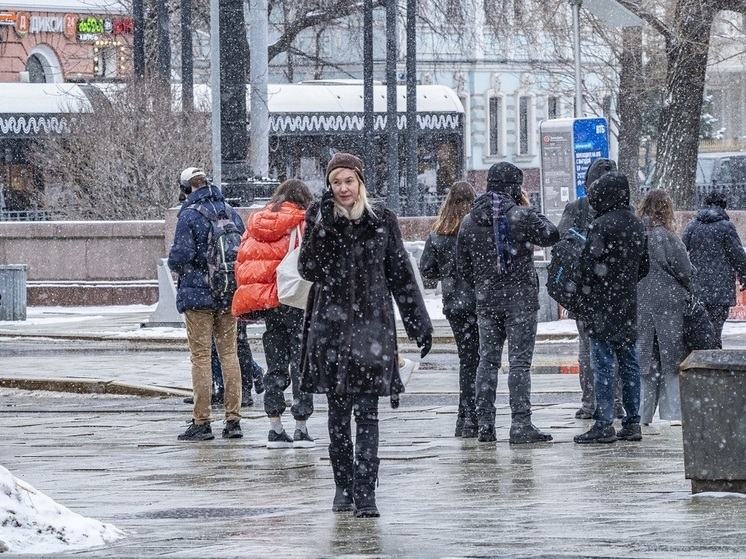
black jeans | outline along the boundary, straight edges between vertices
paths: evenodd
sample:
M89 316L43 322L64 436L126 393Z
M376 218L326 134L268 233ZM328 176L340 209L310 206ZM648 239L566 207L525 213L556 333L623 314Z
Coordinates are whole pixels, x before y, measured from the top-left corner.
M330 457L338 456L344 457L348 463L352 463L353 446L351 431L351 416L354 415L356 426L356 434L354 450L355 463L377 461L379 438L378 413L378 396L370 394L346 395L327 394L328 408L328 428L330 443L329 447Z
M264 377L265 392L264 397L264 409L268 417L280 417L286 408L284 390L292 384L293 403L290 411L295 420L305 420L313 414L313 395L300 392L301 373L300 368L300 351L304 310L282 305L280 307L265 310L266 331L263 335L263 343L267 365L267 371Z
M730 307L726 305L705 305L706 310L714 328L715 333L718 344L722 349L722 342L721 338L722 334L722 329L730 311Z
M477 317L475 312L446 313L446 317L452 329L457 348L459 360L459 399L458 416L464 418L471 418L476 420L476 411L475 390L477 369L479 362L479 331L477 323Z

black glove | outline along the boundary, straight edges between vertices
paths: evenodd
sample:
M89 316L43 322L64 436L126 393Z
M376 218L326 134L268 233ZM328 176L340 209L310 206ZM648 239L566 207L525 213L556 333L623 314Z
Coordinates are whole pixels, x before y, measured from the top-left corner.
M322 195L320 205L319 212L321 216L321 221L324 226L329 227L333 227L335 222L334 209L334 203L333 192L329 189Z
M422 348L421 354L421 358L425 359L424 358L430 351L432 347L432 337L431 333L426 333L426 334L419 336L416 341L418 348Z

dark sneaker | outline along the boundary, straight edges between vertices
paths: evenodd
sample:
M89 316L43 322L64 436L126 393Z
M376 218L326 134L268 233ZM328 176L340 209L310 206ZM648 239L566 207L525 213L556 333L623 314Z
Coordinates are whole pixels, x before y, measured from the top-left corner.
M215 438L211 430L210 422L208 422L201 424L195 424L193 420L185 432L177 437L177 440L194 442L199 441L211 440Z
M243 436L242 431L240 425L240 420L236 419L232 420L225 421L225 426L222 431L222 438L242 438Z
M590 430L574 437L574 442L580 444L597 444L612 443L617 441L616 433L612 425L602 428L594 425Z
M186 404L194 404L194 398L192 397L187 397L183 399L183 402Z
M293 442L293 448L311 448L315 447L315 442L313 438L311 438L308 432L304 432L300 429L295 429L294 433Z
M294 443L293 444L293 439L288 436L285 430L282 431L282 433L278 434L272 429L270 429L268 435L267 449L275 449L292 448Z
M454 437L459 438L463 437L463 428L465 420L465 418L461 417L457 417L456 425L454 433Z
M592 419L593 417L594 412L582 408L578 410L577 410L575 414L575 418L577 419L581 419L585 420Z
M472 438L476 438L478 435L478 428L476 422L470 422L468 419L464 424L461 437L465 439Z
M619 407L615 408L615 417L618 419L623 419L626 415L626 413L623 407Z
M478 442L495 442L496 440L495 428L494 425L479 426L478 437Z
M347 489L336 485L336 490L333 502L332 509L333 512L349 512L355 510L352 494L352 489Z
M511 425L509 440L509 444L529 444L543 442L549 442L553 440L553 437L549 434L543 432L531 423L523 424Z
M254 405L254 401L252 397L251 396L250 391L246 390L242 391L241 407L250 407Z
M262 394L265 390L263 379L264 373L263 369L254 361L252 364L252 369L251 373L253 380L254 385L254 389L257 394Z
M631 424L627 426L623 426L620 430L616 432L616 436L618 440L635 441L639 441L642 439L641 426L638 424Z

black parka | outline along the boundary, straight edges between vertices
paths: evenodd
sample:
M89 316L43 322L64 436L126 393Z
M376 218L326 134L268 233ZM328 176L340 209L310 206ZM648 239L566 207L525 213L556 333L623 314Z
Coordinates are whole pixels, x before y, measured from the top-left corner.
M392 296L396 303L408 336L415 340L433 331L421 292L418 287L408 253L404 247L396 216L382 205L373 206L374 216L367 209L358 223L339 217L331 227L320 220L319 203L314 203L306 213L306 227L299 258L299 270L302 277L313 282L305 314L302 347L302 377L301 390L308 393L371 394L384 396L404 391L398 372L396 327Z
M742 284L746 282L746 255L736 229L725 210L717 206L706 206L697 211L694 219L687 225L682 239L689 253L689 257L694 268L692 282L693 291L705 304L712 305L732 306L736 304L735 291L736 275Z
M622 183L613 176L621 173L610 173L596 183L588 195L590 205L598 215L591 224L579 264L580 309L578 313L583 320L589 335L602 340L623 345L633 344L637 338L637 282L648 274L649 264L646 230L641 220L633 214L629 206L630 193L626 179Z
M432 232L428 236L419 264L419 268L422 276L428 279L441 281L443 308L444 314L448 316L455 313L475 312L475 295L474 288L461 278L456 265L456 249L457 235L444 235Z
M560 240L557 228L544 216L531 207L519 206L507 195L488 192L475 199L471 211L462 222L457 241L457 265L460 276L475 289L477 310L501 310L520 308L528 310L538 310L539 283L533 260L534 246L550 246ZM502 274L498 269L498 260L493 229L493 195L504 196L504 210L509 223L513 262L513 270Z

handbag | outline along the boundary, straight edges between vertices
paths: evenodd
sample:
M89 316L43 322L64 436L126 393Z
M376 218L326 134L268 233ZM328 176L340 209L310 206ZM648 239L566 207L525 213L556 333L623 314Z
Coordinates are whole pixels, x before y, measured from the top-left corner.
M291 232L289 244L289 249L287 253L276 269L276 282L279 302L284 305L305 309L310 289L313 284L300 276L298 269L298 263L301 239L300 229L297 225Z
M714 328L707 313L705 305L695 296L689 291L686 301L686 305L683 317L683 337L685 346L689 352L697 350L720 349L716 336Z

